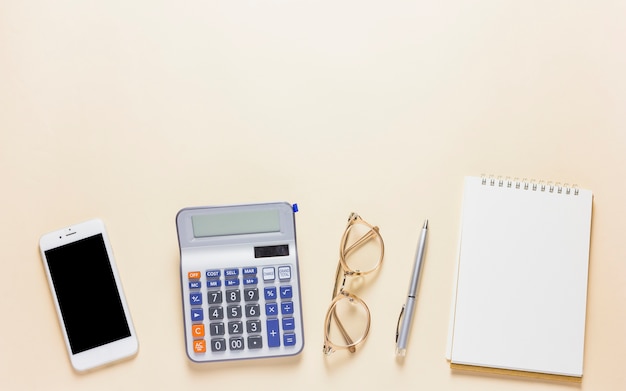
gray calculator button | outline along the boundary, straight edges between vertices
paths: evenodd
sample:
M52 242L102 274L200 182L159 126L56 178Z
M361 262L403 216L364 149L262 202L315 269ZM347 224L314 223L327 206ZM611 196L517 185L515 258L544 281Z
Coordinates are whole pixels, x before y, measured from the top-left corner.
M235 289L231 290L226 290L226 302L231 303L239 302L241 299L241 293L239 289Z
M221 323L212 323L209 325L210 333L211 336L217 336L224 335L225 333L225 328L224 323L219 322Z
M247 317L249 318L254 317L258 317L261 315L260 306L259 304L248 304L245 306L246 316Z
M223 307L219 306L212 306L214 307L209 307L208 314L209 320L219 320L224 318Z
M249 336L248 339L248 348L251 349L259 349L263 347L263 344L262 337L258 335L254 335L256 336Z
M244 338L242 337L231 337L229 341L230 350L243 350L244 348Z
M237 318L241 318L242 316L242 309L241 305L229 305L227 308L227 317L230 319Z
M261 326L261 321L259 320L248 320L246 323L246 329L248 333L258 333L262 331Z
M258 301L259 299L259 293L258 288L247 288L249 289L244 289L244 300L247 301Z
M242 334L244 330L243 329L243 323L240 321L233 321L228 323L229 333L230 334Z
M222 291L210 291L207 293L208 303L211 304L217 304L222 303L223 298L222 297Z
M223 338L217 338L211 340L211 350L214 352L225 351L226 349L226 340Z

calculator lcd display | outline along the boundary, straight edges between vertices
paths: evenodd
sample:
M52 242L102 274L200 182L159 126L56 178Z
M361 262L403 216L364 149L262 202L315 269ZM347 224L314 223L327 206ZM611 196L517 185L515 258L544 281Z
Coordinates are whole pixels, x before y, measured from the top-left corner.
M285 256L289 256L289 245L276 245L274 246L269 246L255 247L254 250L255 258L263 258L272 257Z
M279 211L275 209L270 210L258 210L242 211L204 215L195 215L191 216L194 237L199 238L208 237L249 234L280 232L280 218Z

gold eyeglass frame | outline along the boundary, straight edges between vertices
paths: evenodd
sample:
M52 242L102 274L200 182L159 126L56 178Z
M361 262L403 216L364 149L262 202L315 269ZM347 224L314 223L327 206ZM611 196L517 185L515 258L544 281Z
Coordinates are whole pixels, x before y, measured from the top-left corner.
M349 216L347 225L341 239L339 259L336 274L331 303L328 309L325 318L324 341L323 352L327 355L331 355L335 350L347 349L352 353L356 352L356 347L365 340L369 332L371 321L371 316L369 308L365 302L357 296L345 290L346 279L350 276L357 276L366 275L378 270L382 263L384 256L384 242L377 226L373 226L364 220L357 214L353 212ZM346 298L352 302L356 302L360 304L365 308L367 316L367 323L363 335L355 341L351 337L336 314L336 306L339 301ZM350 253L374 238L380 239L381 252L380 257L375 265L367 270L351 269L345 260L350 254ZM366 233L348 247L346 249L348 236L351 230L357 224L362 224L370 228ZM341 334L346 343L345 345L338 345L332 342L329 337L331 325L332 318L334 318ZM343 271L343 280L341 280L341 275Z

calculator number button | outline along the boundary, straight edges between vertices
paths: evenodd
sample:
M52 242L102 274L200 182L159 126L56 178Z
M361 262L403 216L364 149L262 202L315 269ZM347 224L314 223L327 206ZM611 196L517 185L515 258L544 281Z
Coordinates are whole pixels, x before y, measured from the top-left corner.
M242 334L244 330L243 327L243 323L240 321L238 321L228 322L229 334Z
M244 341L243 337L232 337L234 338L230 338L229 343L230 349L233 350L243 350L244 348Z
M226 340L223 338L219 338L215 339L211 339L211 350L214 352L218 352L225 351L226 349Z
M240 302L241 298L241 294L239 289L235 289L233 290L226 290L226 300L229 304L230 303Z
M209 319L212 320L220 320L224 318L223 307L215 306L211 307L209 307L208 314Z
M258 288L246 288L248 289L244 289L244 295L245 301L258 301L259 299L259 295Z
M229 305L227 308L227 315L229 319L237 318L241 318L242 316L242 309L241 305Z
M248 333L257 333L262 331L261 328L261 321L259 320L248 320L246 323L246 329Z
M260 310L260 305L258 304L249 304L245 306L246 317L257 317L261 315Z
M218 322L220 323L211 323L209 327L211 336L217 336L224 335L225 333L225 328L224 323Z
M208 294L208 303L211 304L217 304L222 303L223 299L222 295L222 291L209 291Z

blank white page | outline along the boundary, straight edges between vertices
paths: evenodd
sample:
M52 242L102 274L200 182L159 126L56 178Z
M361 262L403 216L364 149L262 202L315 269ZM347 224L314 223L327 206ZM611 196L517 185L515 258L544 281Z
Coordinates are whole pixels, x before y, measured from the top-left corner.
M592 199L592 193L587 190L537 185L534 191L532 183L467 177L465 181L455 301L453 312L449 355L451 364L465 365L578 377L582 376Z

